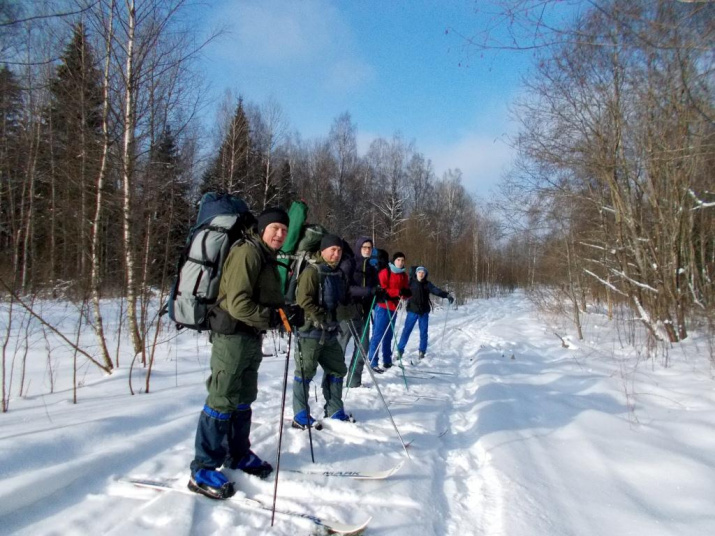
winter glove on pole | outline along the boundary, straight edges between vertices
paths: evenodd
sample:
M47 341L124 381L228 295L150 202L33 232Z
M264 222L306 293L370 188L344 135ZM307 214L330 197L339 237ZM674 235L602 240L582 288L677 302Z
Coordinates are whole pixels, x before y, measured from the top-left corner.
M383 288L379 287L374 287L372 293L374 297L373 303L373 307L374 305L375 301L384 301L387 297L388 296L386 292Z
M274 329L280 327L282 324L281 316L282 310L280 309L269 309L269 318L268 325L269 329Z
M449 304L452 305L454 301L454 297L452 295L448 295L447 298Z
M305 321L303 309L297 305L288 305L285 309L284 313L287 317L289 324L293 326L299 326L303 325Z
M401 288L399 292L399 296L403 298L409 298L412 296L412 292L410 288Z

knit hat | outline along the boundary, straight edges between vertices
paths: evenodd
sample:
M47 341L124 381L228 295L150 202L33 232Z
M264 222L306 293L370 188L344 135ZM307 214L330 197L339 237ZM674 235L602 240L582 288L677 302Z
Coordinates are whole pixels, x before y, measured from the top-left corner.
M258 235L262 237L266 227L272 223L280 223L289 226L289 217L286 211L280 207L273 207L263 210L257 219L257 225Z
M394 264L394 261L398 258L405 258L405 254L403 252L397 251L399 252L395 252L392 257L392 261Z
M343 240L339 237L335 235L331 234L327 234L322 237L320 245L320 252L330 247L335 246L343 248Z
M422 271L427 275L427 269L423 266L419 266L415 269L415 273Z

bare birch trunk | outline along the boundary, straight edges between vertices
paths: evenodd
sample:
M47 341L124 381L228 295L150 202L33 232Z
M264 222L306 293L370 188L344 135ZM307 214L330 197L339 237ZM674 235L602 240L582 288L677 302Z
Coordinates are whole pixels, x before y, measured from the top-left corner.
M164 245L164 249L162 275L160 285L160 293L158 303L163 304L165 297L166 280L170 255L172 222L174 221L175 195L174 194L175 188L173 187L174 179L172 178L171 194L169 200L168 223ZM155 355L158 338L161 332L162 324L162 314L156 314L156 325L149 357L145 386L145 393L150 393L150 381Z
M2 348L2 412L5 413L9 410L9 401L11 386L7 381L7 351L12 333L12 327L14 298L14 294L10 293L8 308L8 318L6 324L4 338Z
M139 353L143 345L137 323L137 312L136 293L134 276L135 268L135 261L133 247L133 230L131 224L132 187L133 170L134 122L135 115L134 88L135 83L134 62L134 48L136 17L134 0L127 0L128 17L127 26L128 35L126 51L127 55L125 77L126 90L124 116L124 133L123 156L124 165L123 176L124 203L123 210L123 222L126 269L128 317L130 334L135 354Z
M577 330L577 335L579 340L583 340L582 326L580 319L580 313L578 301L577 291L574 284L574 272L572 264L573 262L571 236L567 236L565 242L566 247L568 280L569 296L572 303L572 307L574 316L574 323Z
M30 152L28 166L29 187L28 198L28 208L25 223L25 228L23 246L23 259L21 288L27 292L29 285L29 277L28 273L32 260L33 243L32 239L34 208L35 186L35 175L37 159L37 142L39 142L40 132L40 123L38 120L36 136L30 145Z
M103 143L101 162L96 184L96 206L92 229L91 252L91 278L90 282L95 334L102 356L103 361L108 371L113 369L112 361L109 355L104 332L103 321L100 306L100 237L102 221L103 192L109 149L109 128L108 124L109 112L109 78L114 4L113 0L109 7L109 21L107 26L106 45L106 54L103 85L103 104L102 121Z
M54 152L55 142L53 138L54 134L54 127L52 123L52 114L48 114L49 128L49 143L48 145L50 153L50 188L51 192L50 201L51 212L50 217L50 285L53 290L53 297L57 276L57 182L56 184L57 173L55 167L55 157Z
M148 309L150 299L149 292L147 291L149 283L149 272L150 252L152 236L152 213L150 210L147 217L144 247L144 253L142 263L141 294L140 317L140 332L143 340L147 337L148 331L147 321ZM146 348L143 344L142 349L142 365L146 367L147 363L146 352Z

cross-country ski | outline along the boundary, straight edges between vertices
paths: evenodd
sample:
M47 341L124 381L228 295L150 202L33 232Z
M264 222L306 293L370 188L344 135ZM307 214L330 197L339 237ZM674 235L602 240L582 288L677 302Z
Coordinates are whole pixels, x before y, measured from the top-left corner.
M369 524L371 517L362 523L353 525L337 521L327 519L307 513L281 509L277 508L275 511L278 515L309 520L315 524L326 529L329 533L350 536L355 536L361 534ZM148 488L164 492L173 492L194 495L188 488L181 487L174 481L144 479L126 478L121 480L138 487ZM254 499L235 496L227 500L244 508L261 510L267 512L272 512L273 510L271 506Z
M285 471L307 475L344 478L349 478L359 480L382 480L390 477L399 471L405 461L403 461L390 469L380 471L368 470L321 470L317 469L313 470L309 469L285 468Z

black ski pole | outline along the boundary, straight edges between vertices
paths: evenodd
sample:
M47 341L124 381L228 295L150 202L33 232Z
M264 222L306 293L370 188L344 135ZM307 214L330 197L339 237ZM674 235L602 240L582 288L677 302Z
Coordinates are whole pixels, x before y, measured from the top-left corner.
M312 429L311 414L309 400L308 382L306 380L304 371L303 358L299 337L297 337L296 342L298 350L298 361L299 359L305 401L307 414L307 423L311 456L312 463L315 463L314 452L312 437Z
M365 336L368 331L368 328L370 324L370 315L373 309L377 298L377 294L373 298L369 311L365 319L361 337L359 343L362 347L364 340ZM356 358L350 361L352 365L347 378L347 382L345 398L349 392L351 382L354 375L355 371L359 358L359 353L354 351ZM354 345L358 344L358 341L353 338L353 343ZM351 333L353 330L351 327Z
M396 432L406 454L409 459L411 459L405 443L398 429L391 413L388 405L381 391L377 382L375 374L371 367L370 367L362 347L360 347L360 354L362 357L365 364L369 370L368 370L375 385L377 391L383 403L391 421L392 425ZM353 333L353 336L355 336L354 328L350 327Z
M292 330L287 318L283 309L279 309L279 313L281 317L284 327L288 334L288 345L284 375L281 408L279 423L279 436L277 458L275 479L274 486L274 493L272 509L271 526L274 525L275 510L276 506L278 481L280 466L282 440L283 422L285 407L289 364L292 338Z
M393 331L393 338L392 353L395 349L397 344L397 329L396 331L398 312L403 308L404 300L400 300L394 312L394 314L388 317ZM409 389L404 370L404 366L402 362L402 357L398 351L398 356L399 366L401 370L406 389L407 390ZM387 301L385 301L386 307L387 305Z

